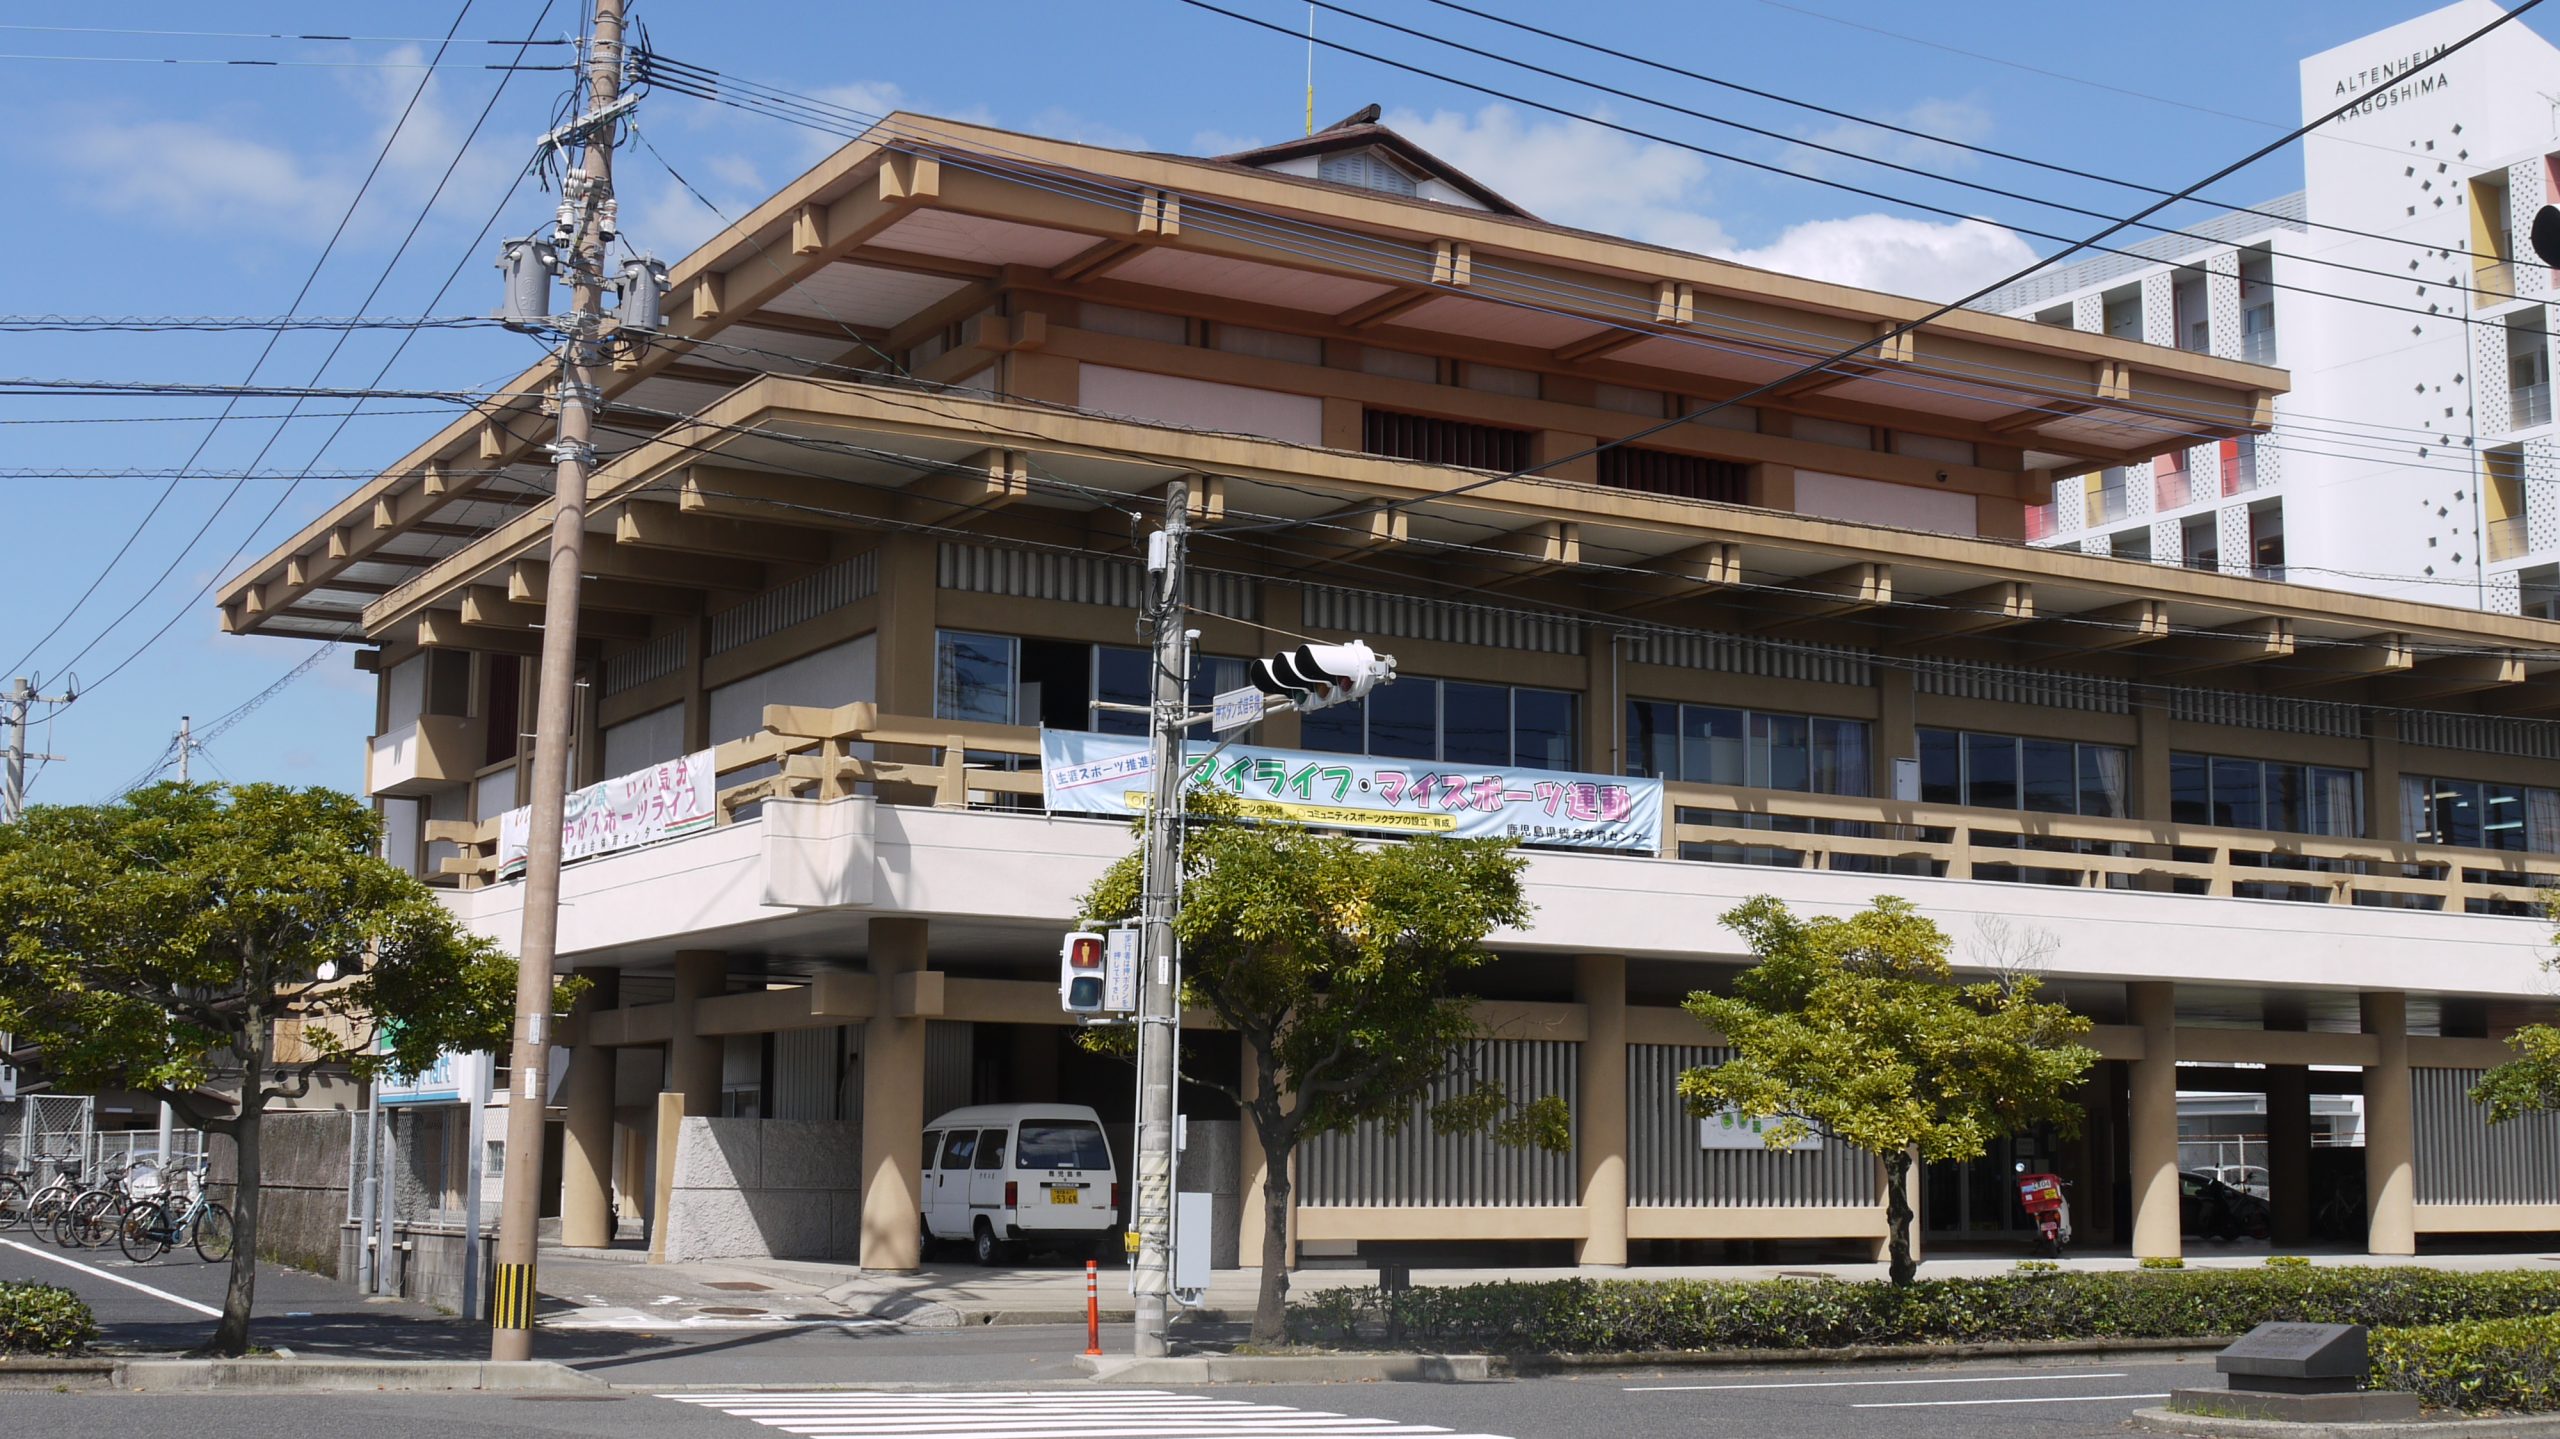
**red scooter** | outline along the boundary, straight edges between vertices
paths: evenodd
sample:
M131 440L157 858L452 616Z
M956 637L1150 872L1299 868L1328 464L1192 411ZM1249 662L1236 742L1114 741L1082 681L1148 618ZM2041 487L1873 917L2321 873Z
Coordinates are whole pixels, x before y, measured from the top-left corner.
M2040 1254L2058 1259L2073 1236L2068 1200L2064 1193L2065 1183L2058 1176L2048 1173L2027 1174L2021 1162L2017 1181L2022 1205L2038 1229L2037 1249Z

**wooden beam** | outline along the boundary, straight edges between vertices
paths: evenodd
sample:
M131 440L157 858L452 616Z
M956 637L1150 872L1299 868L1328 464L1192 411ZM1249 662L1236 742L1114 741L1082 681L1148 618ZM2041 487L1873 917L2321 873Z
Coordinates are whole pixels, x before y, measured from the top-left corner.
M1217 524L1225 519L1228 500L1228 483L1225 477L1195 473L1185 477L1187 489L1186 506L1190 522L1195 525ZM1143 492L1144 498L1160 509L1167 497L1169 483ZM1119 518L1107 510L1097 510L1095 515L1116 524Z
M590 536L581 554L581 573L591 578L626 580L743 595L757 594L769 587L770 579L763 564L745 560L697 557L678 562L646 549L630 549Z
M1609 574L1596 577L1594 583L1607 593L1606 607L1621 612L1634 612L1701 596L1741 582L1741 547L1727 542L1710 542L1683 550L1646 564L1640 572Z
M2206 635L2165 640L2146 656L2146 667L2152 676L2170 676L2293 658L2297 648L2291 619L2269 615L2218 629Z
M2392 632L2368 636L2353 645L2319 645L2299 648L2297 664L2267 671L2265 684L2270 691L2299 691L2408 673L2415 662L2408 634Z
M1551 358L1559 363L1571 364L1601 358L1655 337L1651 332L1629 329L1612 329L1568 344L1551 351Z
M614 542L621 547L799 565L819 565L828 561L832 547L826 535L770 524L683 513L677 504L634 501L621 506L615 516Z
M2037 618L2031 582L2003 581L1934 598L1913 597L1896 604L1893 619L1908 632L1912 640L1934 640L1989 632L2031 622Z
M1784 579L1768 582L1783 587L1783 592L1752 591L1743 596L1744 607L1762 629L1779 628L1891 605L1894 595L1890 563L1858 562L1798 579Z
M1347 329L1365 329L1387 322L1437 297L1439 292L1428 287L1410 286L1395 289L1354 306L1333 316L1333 323Z
M1481 568L1495 583L1525 580L1581 565L1580 524L1572 521L1547 520L1476 544L1451 556L1456 562Z
M1026 455L1021 451L990 448L961 461L946 470L919 478L900 491L907 517L916 523L949 524L979 517L1017 502L1029 493Z
M415 644L427 648L448 648L532 657L539 655L543 638L541 631L484 627L466 624L453 611L431 610L421 613L416 619ZM601 652L601 647L590 639L581 637L579 650L582 657Z
M670 585L643 583L619 579L581 578L579 607L651 615L659 614L698 615L705 609L703 591ZM509 567L506 597L517 604L541 606L546 602L549 563L519 560Z
M2491 654L2451 655L2425 659L2414 665L2407 674L2392 681L2385 692L2391 703L2416 703L2524 685L2528 676L2523 655L2509 651Z
M701 465L688 467L678 488L680 510L687 515L719 516L819 528L876 531L886 524L905 524L900 495L894 492L823 479Z
M1058 281L1071 284L1082 280L1096 278L1151 248L1137 239L1112 238L1101 241L1052 268L1051 273Z
M520 603L509 598L507 589L493 585L473 585L463 591L460 614L463 624L499 629L542 629L546 610L541 604ZM579 620L579 633L600 638L635 640L649 637L653 627L646 616L585 609L583 605Z
M1318 552L1312 567L1322 567L1352 562L1377 552L1404 545L1409 541L1409 517L1406 509L1377 506L1363 506L1326 514L1309 523L1308 543Z

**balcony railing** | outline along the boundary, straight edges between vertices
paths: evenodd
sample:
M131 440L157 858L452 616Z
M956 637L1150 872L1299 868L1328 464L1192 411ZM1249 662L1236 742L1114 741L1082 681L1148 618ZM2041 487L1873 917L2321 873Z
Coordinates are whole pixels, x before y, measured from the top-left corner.
M2240 358L2245 362L2264 365L2276 365L2278 355L2275 330L2262 330L2243 334Z
M2175 469L2155 469L2155 491L2154 512L2165 512L2183 507L2192 501L2192 470L2182 467Z
M2538 427L2550 423L2552 416L2551 384L2546 381L2517 387L2511 389L2510 430L2520 430Z
M2474 268L2472 309L2484 309L2511 302L2515 297L2515 266L2510 262L2489 263Z
M2518 558L2530 552L2526 515L2513 515L2488 522L2487 531L2487 546L2490 560L2494 562Z
M2126 492L2122 483L2102 487L2090 495L2086 515L2086 522L2092 525L2123 519L2127 513Z
M372 738L369 743L366 793L375 796L414 796L432 788L473 780L484 756L471 720L458 716L428 715Z
M1796 868L2045 883L2071 886L2464 912L2539 913L2542 893L2560 885L2560 856L2179 825L2164 821L2094 818L1675 782L1666 787L1665 856ZM1037 811L1042 800L1038 728L883 716L868 703L833 708L769 706L762 733L718 745L714 766L721 777L760 772L718 790L717 824L730 825L745 807L780 796L831 799L867 792L883 803ZM493 882L497 865L498 820L428 823L425 838L461 847L442 869L471 888Z

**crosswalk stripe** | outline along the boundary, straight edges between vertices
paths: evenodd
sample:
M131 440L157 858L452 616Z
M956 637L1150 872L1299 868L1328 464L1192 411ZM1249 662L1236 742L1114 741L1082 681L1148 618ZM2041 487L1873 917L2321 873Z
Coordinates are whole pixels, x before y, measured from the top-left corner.
M747 1420L804 1439L1409 1439L1500 1439L1504 1436L1456 1433L1441 1426L1149 1390L940 1391L672 1394L663 1397Z

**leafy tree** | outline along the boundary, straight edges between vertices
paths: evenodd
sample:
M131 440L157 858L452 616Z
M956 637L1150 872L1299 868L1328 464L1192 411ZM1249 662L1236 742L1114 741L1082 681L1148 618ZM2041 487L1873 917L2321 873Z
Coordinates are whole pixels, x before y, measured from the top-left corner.
M465 933L424 884L377 857L378 821L364 801L327 789L165 783L98 806L35 807L0 834L0 1027L40 1046L48 1068L71 1086L128 1089L168 1102L195 1126L231 1138L236 1156L235 1245L222 1317L208 1349L232 1357L247 1350L258 1241L261 1115L268 1103L304 1096L323 1067L363 1078L416 1074L445 1050L479 1051L504 1045L512 1022L515 963L491 943ZM277 1042L298 1030L302 1046L284 1058Z
M2518 1056L2487 1071L2470 1092L2470 1098L2486 1108L2488 1121L2494 1125L2525 1115L2560 1110L2560 1026L2537 1024L2519 1027L2507 1040ZM2545 900L2545 917L2560 922L2560 896ZM2560 959L2545 959L2544 968L2560 972ZM2560 934L2554 934L2554 943L2560 943Z
M1524 923L1529 911L1519 883L1523 862L1504 841L1433 838L1376 845L1293 827L1245 822L1228 796L1192 794L1178 930L1185 968L1184 1004L1207 1008L1247 1042L1255 1068L1250 1096L1215 1080L1190 1079L1234 1099L1253 1127L1268 1162L1261 1280L1252 1338L1273 1343L1284 1337L1289 1159L1301 1142L1375 1119L1395 1132L1421 1108L1435 1128L1494 1133L1500 1142L1561 1150L1568 1144L1564 1104L1551 1095L1517 1107L1497 1083L1467 1073L1488 1037L1454 982L1492 957L1482 942L1497 927ZM1140 861L1134 853L1115 864L1084 897L1086 914L1134 918L1140 905ZM1436 1082L1455 1073L1465 1079L1455 1093L1427 1103ZM1096 1046L1127 1046L1127 1031L1088 1031Z
M1799 918L1773 897L1749 899L1721 919L1748 943L1758 962L1736 980L1732 996L1692 993L1685 1008L1703 1024L1721 1033L1736 1057L1684 1073L1678 1085L1692 1112L1704 1117L1726 1107L1770 1123L1765 1142L1783 1148L1813 1133L1879 1155L1885 1165L1892 1281L1907 1286L1916 1274L1906 1182L1915 1160L1958 1161L1981 1157L1991 1141L2041 1124L2076 1133L2082 1112L2067 1096L2099 1056L2076 1042L2092 1025L2061 1005L2034 1001L2040 981L2024 971L1981 983L1955 983L1945 934L1903 899L1882 896L1854 917Z

